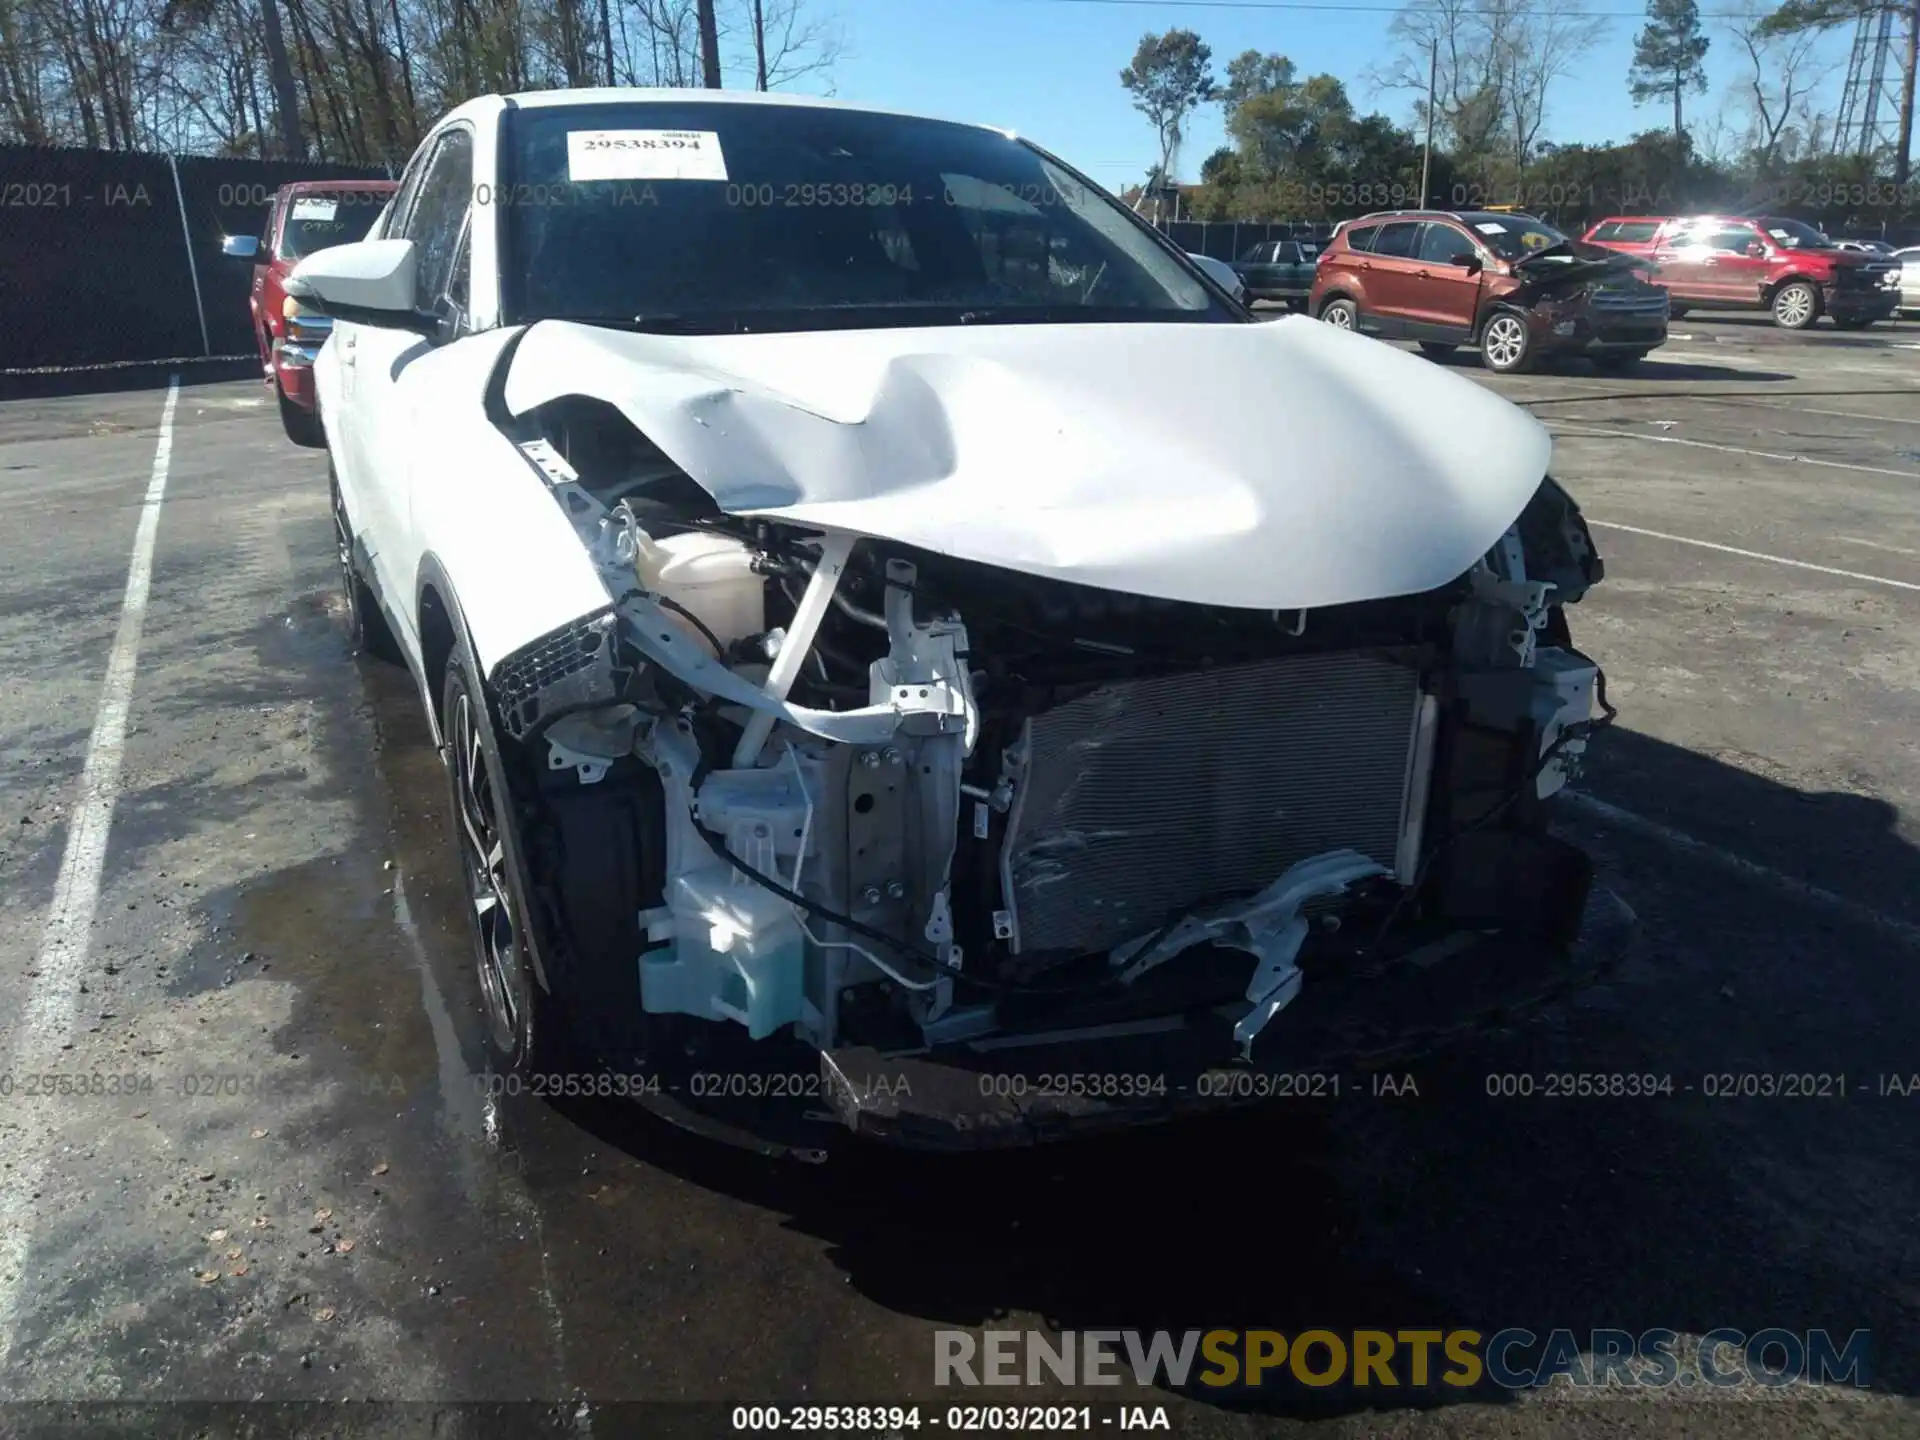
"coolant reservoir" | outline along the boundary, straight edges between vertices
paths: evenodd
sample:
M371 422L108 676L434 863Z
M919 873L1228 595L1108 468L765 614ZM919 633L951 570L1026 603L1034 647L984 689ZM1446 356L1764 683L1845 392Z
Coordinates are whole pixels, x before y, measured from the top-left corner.
M792 905L726 866L711 866L676 876L665 897L674 919L675 941L670 949L653 951L641 956L642 1007L652 1013L683 1013L709 1019L730 1019L745 1026L756 1041L802 1018L804 936Z
M728 536L696 531L655 539L641 532L636 538L635 575L643 588L674 600L700 618L724 645L766 631L764 578L752 571L753 552L745 543Z

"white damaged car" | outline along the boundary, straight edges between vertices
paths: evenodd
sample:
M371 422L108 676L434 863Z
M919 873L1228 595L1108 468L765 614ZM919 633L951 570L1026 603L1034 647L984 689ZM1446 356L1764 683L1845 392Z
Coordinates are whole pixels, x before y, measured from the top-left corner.
M421 146L373 236L302 261L288 291L336 323L316 369L348 604L362 643L411 667L447 763L487 1029L501 1070L578 1074L587 1093L636 1095L682 1122L773 1148L814 1149L823 1123L920 1145L1006 1143L1340 1084L1341 1075L1472 1033L1586 981L1619 952L1633 919L1547 817L1608 709L1598 667L1572 646L1565 612L1602 574L1586 524L1548 472L1545 430L1491 391L1396 349L1298 317L1258 324L1182 252L1065 164L1009 132L792 97L614 89L479 98L448 115Z

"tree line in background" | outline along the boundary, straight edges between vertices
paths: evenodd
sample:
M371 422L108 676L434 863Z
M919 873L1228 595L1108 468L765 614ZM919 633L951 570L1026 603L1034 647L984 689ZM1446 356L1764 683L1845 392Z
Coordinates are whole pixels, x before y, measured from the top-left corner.
M763 90L829 72L845 49L838 23L812 0L0 0L0 143L298 159L399 167L437 116L474 94L596 84L752 86Z
M1671 123L1618 144L1558 144L1543 136L1550 98L1575 78L1590 84L1590 56L1609 23L1576 0L1422 0L1394 17L1389 55L1363 77L1374 89L1410 99L1413 124L1357 109L1343 81L1329 74L1303 76L1285 55L1246 50L1216 74L1209 46L1191 29L1144 36L1120 80L1159 137L1159 157L1145 184L1126 194L1164 218L1203 220L1330 220L1374 209L1512 204L1569 224L1607 213L1771 209L1868 231L1920 222L1909 166L1914 102L1914 44L1920 13L1913 0L1753 0L1708 31L1695 0L1650 0L1625 81L1635 102L1671 107ZM1858 24L1863 10L1890 9L1903 35L1897 142L1875 146L1835 145L1837 116L1816 103L1835 67L1821 59L1822 37ZM1181 147L1200 105L1220 104L1230 142L1203 159L1198 185L1172 186ZM1704 57L1718 39L1734 51L1737 74L1721 104L1704 118L1688 116L1687 98L1706 92Z

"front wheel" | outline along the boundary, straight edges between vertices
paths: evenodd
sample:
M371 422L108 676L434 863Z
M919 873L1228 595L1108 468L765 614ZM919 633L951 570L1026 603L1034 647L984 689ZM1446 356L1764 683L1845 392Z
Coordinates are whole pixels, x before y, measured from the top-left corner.
M1358 326L1357 308L1351 300L1340 298L1328 302L1320 312L1319 319L1336 329L1356 330Z
M1774 322L1778 327L1793 330L1803 330L1812 326L1819 316L1820 309L1818 293L1812 286L1803 282L1793 282L1782 287L1773 298L1771 311Z
M509 869L514 862L504 831L514 818L507 782L489 755L490 722L483 697L462 656L457 654L448 662L441 691L454 847L461 872L490 1064L511 1075L532 1069L545 1036L544 1016L537 1014L537 995L518 894Z
M337 565L350 642L355 653L365 653L379 659L396 662L403 658L370 587L360 575L355 555L354 536L335 472L329 465L330 498L336 538Z
M1483 367L1497 373L1520 373L1531 367L1532 361L1531 333L1525 319L1509 310L1497 313L1488 320L1482 333L1480 346Z

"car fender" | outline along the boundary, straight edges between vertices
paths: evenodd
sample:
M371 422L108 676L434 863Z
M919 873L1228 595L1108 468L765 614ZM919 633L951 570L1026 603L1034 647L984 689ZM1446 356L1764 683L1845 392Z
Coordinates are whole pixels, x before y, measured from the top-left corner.
M1510 312L1526 320L1531 328L1530 313L1532 306L1508 294L1483 298L1475 321L1474 334L1476 341L1493 317L1500 312Z
M1341 288L1329 288L1313 305L1313 314L1316 319L1325 312L1326 307L1336 300L1347 300L1358 308L1364 308L1362 299L1357 289Z
M472 641L472 634L459 590L438 557L428 553L421 561L419 592L423 602L430 594L445 616L447 649L434 665L423 661L415 673L421 687L435 748L441 751L443 763L451 764L438 712L444 683L444 661L456 654L465 660L468 674L478 680L489 723L480 727L481 744L487 765L510 784L514 772L501 752L498 712ZM506 875L519 916L531 918L542 913L536 909L517 822L501 826L501 839L507 856ZM549 995L553 992L544 950L544 927L537 923L522 923L521 928L537 985Z
M487 397L497 369L505 363L519 330L496 330L458 340L405 363L398 400L407 407L400 443L410 448L403 462L409 485L410 568L416 579L409 620L418 628L421 602L431 577L437 576L459 595L464 631L481 678L489 678L503 658L587 615L603 611L613 600L591 556L539 471L489 416Z
M1805 283L1813 287L1816 292L1822 292L1834 282L1834 278L1831 274L1825 277L1800 270L1796 270L1770 280L1765 285L1762 293L1764 302L1770 304L1774 296L1782 289L1792 283Z

